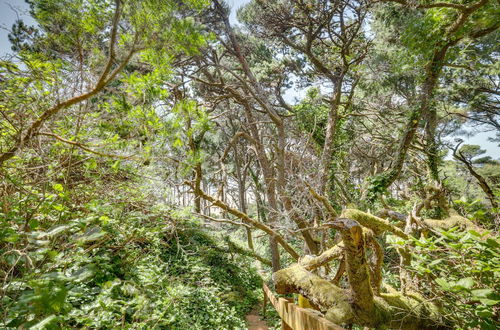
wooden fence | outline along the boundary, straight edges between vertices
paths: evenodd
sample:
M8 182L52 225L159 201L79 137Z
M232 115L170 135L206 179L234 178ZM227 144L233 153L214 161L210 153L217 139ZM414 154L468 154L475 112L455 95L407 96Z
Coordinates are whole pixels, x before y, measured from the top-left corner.
M329 321L313 310L297 306L293 301L282 298L276 298L266 284L263 284L264 298L264 303L263 308L266 309L266 300L268 299L277 311L281 319L283 330L342 330L343 328Z

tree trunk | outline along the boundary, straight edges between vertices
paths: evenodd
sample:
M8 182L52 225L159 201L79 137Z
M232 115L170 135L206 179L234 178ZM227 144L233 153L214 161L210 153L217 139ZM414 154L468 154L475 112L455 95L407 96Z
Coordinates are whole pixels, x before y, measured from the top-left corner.
M197 163L194 169L195 173L194 182L195 180L195 185L197 190L201 190L202 174L202 168L201 163ZM195 211L196 213L200 213L202 212L201 203L201 197L195 194L194 199L194 205Z

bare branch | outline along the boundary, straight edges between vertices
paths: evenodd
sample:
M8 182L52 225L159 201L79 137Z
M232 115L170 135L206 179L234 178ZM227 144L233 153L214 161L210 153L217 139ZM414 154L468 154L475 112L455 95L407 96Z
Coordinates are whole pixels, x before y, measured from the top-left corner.
M227 219L218 219L211 217L210 216L198 213L194 213L198 216L200 216L208 220L215 222L222 223L226 223L235 225L239 226L243 226L247 228L251 228L253 227L249 225L244 223L232 221Z
M36 135L40 135L52 137L58 140L67 144L73 145L81 149L99 156L112 158L127 159L139 159L134 156L127 156L111 154L104 153L96 150L92 149L88 146L79 142L68 140L57 135L53 133L47 132L40 132Z
M200 189L196 189L196 188L191 182L185 181L184 183L189 186L193 189L195 194L210 202L214 205L239 218L246 223L249 224L255 228L263 231L275 239L295 260L298 260L300 256L294 249L291 245L289 245L281 235L270 227L251 218L247 214L243 213L236 209L232 208L227 204L220 200L216 199L212 196L208 195Z

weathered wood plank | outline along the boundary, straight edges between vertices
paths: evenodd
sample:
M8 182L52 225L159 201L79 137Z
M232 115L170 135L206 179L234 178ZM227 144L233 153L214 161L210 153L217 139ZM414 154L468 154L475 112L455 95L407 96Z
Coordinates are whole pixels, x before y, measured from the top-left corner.
M278 307L277 311L281 318L281 324L282 330L292 330L294 329L290 326L294 324L294 314L290 312L291 308L294 304L288 300L283 298L278 298Z
M276 310L277 308L278 310L278 301L274 295L267 286L268 285L263 284L264 291L266 294L266 295Z
M262 315L265 319L266 312L266 308L267 302L266 296L267 296L265 288L265 283L263 287L263 292L264 296L262 310Z
M276 298L267 285L263 284L263 291L274 307L282 320L282 329L289 330L289 329L296 330L343 330L343 328L327 320L312 309L302 308L283 298Z

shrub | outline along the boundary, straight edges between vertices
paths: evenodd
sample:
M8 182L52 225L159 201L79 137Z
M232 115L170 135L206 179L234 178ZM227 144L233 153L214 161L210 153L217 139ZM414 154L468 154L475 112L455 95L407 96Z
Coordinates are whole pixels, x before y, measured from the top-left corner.
M446 231L441 231L441 236L436 237L422 238L414 241L415 245L414 258L411 269L418 278L430 285L423 289L433 299L440 303L448 316L464 329L481 327L483 329L495 329L498 325L500 295L498 293L500 282L500 255L498 251L500 246L498 237L493 237L488 233L481 234L475 231L462 232L456 228Z

